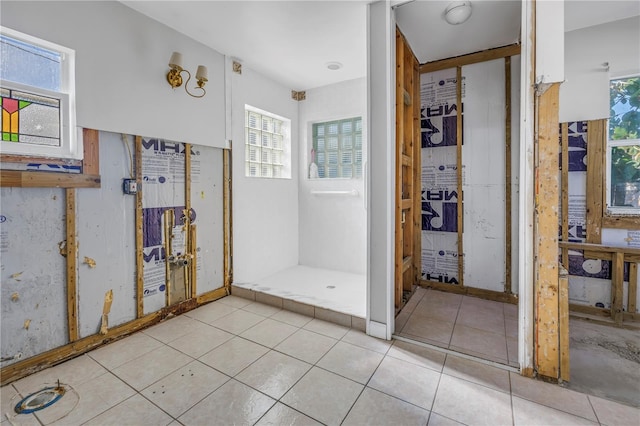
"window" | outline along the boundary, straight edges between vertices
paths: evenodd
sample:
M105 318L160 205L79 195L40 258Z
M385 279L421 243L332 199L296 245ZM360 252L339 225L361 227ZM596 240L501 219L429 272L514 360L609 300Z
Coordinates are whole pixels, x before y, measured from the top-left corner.
M75 54L73 50L2 27L0 37L0 91L2 110L0 121L1 134L0 147L3 153L10 154L70 158L82 158L82 152L76 133L75 119L74 78L74 64Z
M290 120L269 113L249 106L245 104L245 163L246 167L245 174L248 177L279 178L291 178L291 159L289 131L290 127Z
M640 76L623 78L614 79L610 81L610 111L607 154L607 187L608 211L615 214L640 214Z
M358 178L362 176L362 121L361 117L312 124L313 146L312 161L317 167L317 176L312 172L310 177L327 178Z

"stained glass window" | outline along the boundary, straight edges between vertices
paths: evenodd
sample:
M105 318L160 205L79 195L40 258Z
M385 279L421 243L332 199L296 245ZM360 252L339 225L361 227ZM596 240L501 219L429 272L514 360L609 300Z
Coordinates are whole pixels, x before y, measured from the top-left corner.
M0 124L2 131L2 142L17 142L42 145L60 146L60 100L30 93L10 89L2 87L0 89L2 109Z

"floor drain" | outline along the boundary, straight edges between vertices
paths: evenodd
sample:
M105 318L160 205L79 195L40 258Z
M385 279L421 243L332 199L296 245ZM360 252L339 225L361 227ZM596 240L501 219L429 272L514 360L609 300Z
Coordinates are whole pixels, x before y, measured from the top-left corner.
M333 285L329 285L325 287L328 289L333 289L337 288Z
M66 392L63 386L58 386L54 387L48 387L29 395L16 404L14 409L17 414L29 414L43 409L57 402Z

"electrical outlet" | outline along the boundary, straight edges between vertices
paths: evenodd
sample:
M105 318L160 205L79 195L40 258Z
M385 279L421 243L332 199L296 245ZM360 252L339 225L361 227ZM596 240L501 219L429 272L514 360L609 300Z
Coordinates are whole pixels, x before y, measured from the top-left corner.
M123 190L124 194L136 194L137 192L137 183L135 179L125 179L127 178L123 179Z

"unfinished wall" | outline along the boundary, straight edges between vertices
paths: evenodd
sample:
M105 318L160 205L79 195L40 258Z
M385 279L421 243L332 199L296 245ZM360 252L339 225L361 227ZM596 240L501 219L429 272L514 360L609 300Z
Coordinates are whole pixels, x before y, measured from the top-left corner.
M77 126L87 128L185 141L201 145L224 147L224 57L219 53L115 1L2 1L1 25L71 48L76 51ZM185 68L194 73L198 63L207 66L209 71L209 81L206 86L207 94L203 99L195 99L187 95L182 87L173 90L166 81L169 57L174 50L183 54Z
M298 167L299 144L298 131L298 102L291 98L291 89L283 87L264 77L244 66L241 74L232 73L232 110L231 133L233 140L233 256L234 282L249 283L279 271L298 264L299 227L298 222L298 187L299 174ZM277 179L245 177L245 104L291 119L291 158L292 167L290 179Z
M363 122L363 165L366 160L367 135L366 110L366 79L362 78L306 91L306 100L299 102L300 143L299 234L299 263L303 265L355 273L364 274L366 269L366 218L364 186L364 178L338 179L309 179L310 151L313 146L312 127L313 122L323 122L362 116ZM346 192L348 194L321 194L326 191ZM322 192L315 195L311 192ZM350 194L355 189L355 194Z

